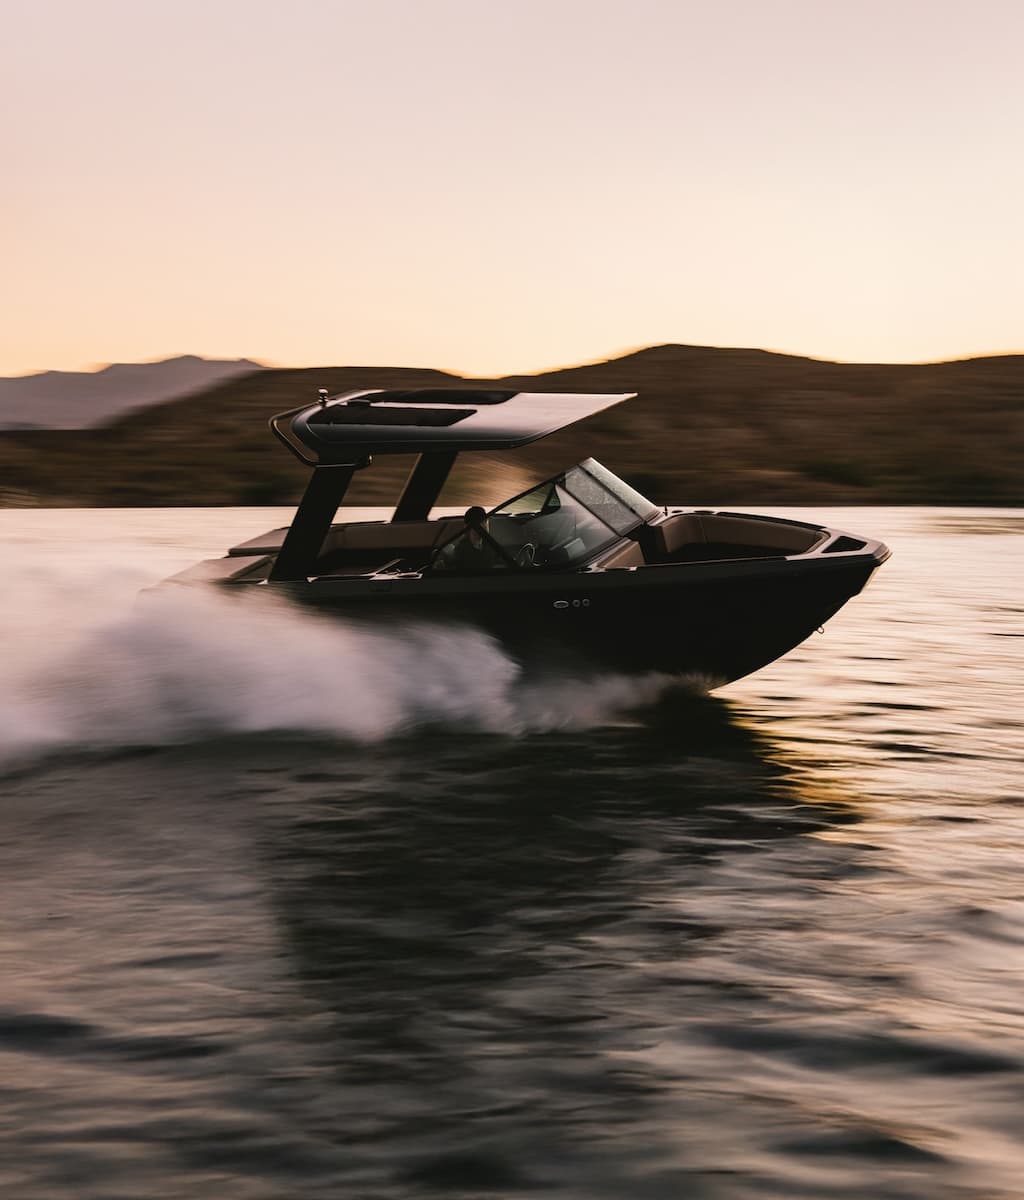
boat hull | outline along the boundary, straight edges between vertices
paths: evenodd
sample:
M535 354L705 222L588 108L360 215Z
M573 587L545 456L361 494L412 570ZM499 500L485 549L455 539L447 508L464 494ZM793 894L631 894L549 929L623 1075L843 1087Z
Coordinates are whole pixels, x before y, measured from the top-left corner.
M798 646L862 589L883 558L870 554L689 564L553 575L534 573L473 578L316 579L307 583L272 585L296 601L324 613L381 624L428 621L471 625L488 632L530 669L586 666L628 672L659 671L694 675L711 687L748 675Z

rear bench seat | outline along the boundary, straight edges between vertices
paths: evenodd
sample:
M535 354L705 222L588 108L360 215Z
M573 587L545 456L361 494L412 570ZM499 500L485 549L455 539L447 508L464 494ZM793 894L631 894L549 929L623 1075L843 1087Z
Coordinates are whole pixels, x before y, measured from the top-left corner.
M332 527L325 539L322 549L323 555L344 549L405 549L430 548L435 542L439 544L465 525L461 516L432 521L380 522L363 522Z

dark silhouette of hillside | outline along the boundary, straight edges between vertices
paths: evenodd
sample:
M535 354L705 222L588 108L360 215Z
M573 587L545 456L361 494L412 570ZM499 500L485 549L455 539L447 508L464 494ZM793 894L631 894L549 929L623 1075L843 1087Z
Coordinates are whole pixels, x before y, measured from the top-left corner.
M263 369L261 364L248 360L213 360L187 355L157 362L112 364L93 372L50 371L12 378L0 378L0 430L23 429L82 429L115 419L127 412L207 389L217 383Z
M638 398L513 454L500 456L504 475L483 455L464 455L444 496L454 505L477 498L495 500L590 453L657 500L699 504L888 503L1017 505L1024 502L1024 355L1013 355L922 365L840 364L759 351L668 345L646 349L614 360L499 381L533 390L638 391ZM357 387L468 386L496 381L467 380L438 371L371 367L266 370L182 399L127 415L96 430L0 434L0 491L9 503L104 505L173 505L292 503L300 496L307 472L270 435L266 422L270 415L315 398L318 386L336 392ZM372 469L359 475L349 497L352 503L392 502L411 461L379 459Z

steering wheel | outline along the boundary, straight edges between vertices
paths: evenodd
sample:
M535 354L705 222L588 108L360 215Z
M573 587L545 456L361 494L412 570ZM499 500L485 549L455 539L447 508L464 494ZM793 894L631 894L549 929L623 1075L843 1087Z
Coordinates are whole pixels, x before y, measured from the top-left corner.
M531 567L534 565L536 556L536 546L531 543L525 543L516 553L514 560L517 567Z

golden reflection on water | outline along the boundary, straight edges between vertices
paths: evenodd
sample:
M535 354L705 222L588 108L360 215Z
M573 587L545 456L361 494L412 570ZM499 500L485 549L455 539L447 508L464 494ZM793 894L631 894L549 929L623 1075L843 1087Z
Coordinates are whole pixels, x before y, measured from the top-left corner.
M1019 536L1023 521L1017 514L998 512L936 514L929 510L856 510L857 527L886 539L894 553L861 595L853 599L828 625L823 636L816 635L786 658L723 693L783 744L866 796L940 796L949 801L1022 794L1024 747L1021 719L1024 705L1024 539ZM838 510L821 516L839 526L855 514ZM934 536L936 521L947 526L944 536Z

